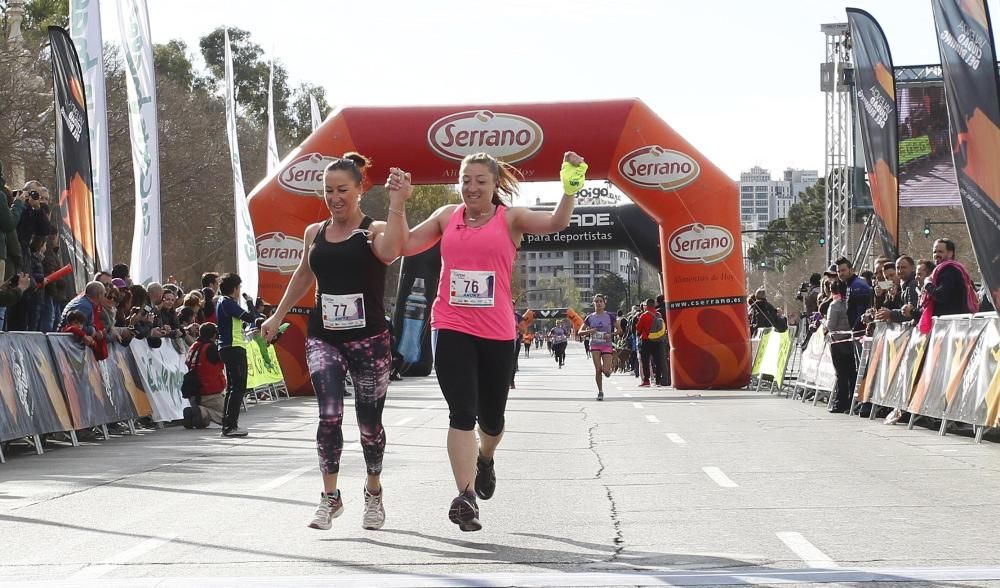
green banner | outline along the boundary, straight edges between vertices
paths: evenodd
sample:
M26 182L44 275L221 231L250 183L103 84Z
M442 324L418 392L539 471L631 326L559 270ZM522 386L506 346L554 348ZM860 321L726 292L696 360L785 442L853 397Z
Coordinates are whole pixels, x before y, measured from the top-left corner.
M752 367L751 376L758 376L761 371L761 367L765 353L768 344L768 340L772 331L768 328L763 330L759 339Z
M248 376L247 385L248 389L253 389L259 387L282 382L284 378L273 346L266 343L258 334L247 345Z
M932 152L929 136L925 135L899 141L899 152L898 156L900 165L905 164L915 159L923 157L930 156Z

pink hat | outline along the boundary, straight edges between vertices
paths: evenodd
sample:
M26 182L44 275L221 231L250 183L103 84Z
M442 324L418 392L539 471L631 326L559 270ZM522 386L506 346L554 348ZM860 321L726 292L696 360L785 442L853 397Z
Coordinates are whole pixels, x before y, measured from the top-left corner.
M126 281L120 278L114 278L111 282L112 285L118 288L127 288L128 286Z

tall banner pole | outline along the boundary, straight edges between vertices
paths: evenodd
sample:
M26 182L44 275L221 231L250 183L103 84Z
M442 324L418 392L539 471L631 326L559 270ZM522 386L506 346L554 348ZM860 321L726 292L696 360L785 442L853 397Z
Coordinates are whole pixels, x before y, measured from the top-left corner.
M226 125L233 172L235 224L238 272L242 280L242 291L256 299L258 292L258 269L255 237L249 213L242 175L236 123L237 123L234 81L231 47L227 28L224 34L225 49Z
M318 129L322 122L322 117L318 103L314 95L310 94L309 98L310 100L311 119L312 131L314 132Z
M56 124L56 140L55 151L59 220L58 225L65 258L72 267L75 292L82 292L87 282L95 271L97 254L94 232L94 213L91 175L90 140L86 101L79 60L68 31L51 25L48 30L52 58L51 63L53 76Z
M272 60L270 66L270 72L268 94L267 150L267 175L269 176L277 169L280 159L278 152L276 143L274 113L273 92L274 65Z
M848 7L847 12L856 74L855 99L860 119L861 137L878 231L884 253L894 259L898 256L898 212L899 208L898 119L893 63L886 38L878 22L866 11Z
M995 306L1000 304L1000 164L1000 100L995 49L988 9L984 0L932 0L932 4L949 115L952 151L963 207L973 246L983 277L991 292Z
M158 132L153 56L146 0L118 0L118 16L125 61L132 157L136 200L130 271L134 282L141 284L162 281L162 272Z
M109 152L107 129L107 113L100 2L96 0L70 0L69 10L70 18L70 34L78 54L83 77L84 92L87 98L87 114L90 131L90 150L93 190L94 218L98 266L102 270L111 271L113 264Z

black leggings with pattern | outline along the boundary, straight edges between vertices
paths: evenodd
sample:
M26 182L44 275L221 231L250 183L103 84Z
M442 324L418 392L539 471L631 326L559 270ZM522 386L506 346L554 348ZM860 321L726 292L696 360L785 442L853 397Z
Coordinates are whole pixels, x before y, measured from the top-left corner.
M368 338L335 344L313 337L308 338L306 344L306 358L319 409L320 420L317 432L317 447L321 471L325 474L338 473L344 441L342 427L344 408L345 376L350 372L355 392L355 405L362 447L368 474L375 475L381 472L386 440L382 417L391 368L390 333L386 331Z

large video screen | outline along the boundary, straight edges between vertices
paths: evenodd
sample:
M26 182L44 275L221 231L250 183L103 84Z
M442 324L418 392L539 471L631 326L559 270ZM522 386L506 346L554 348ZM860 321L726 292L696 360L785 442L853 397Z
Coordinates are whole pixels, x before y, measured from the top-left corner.
M956 206L961 205L950 147L947 109L943 85L932 85L908 86L897 85L897 103L899 126L900 207Z

